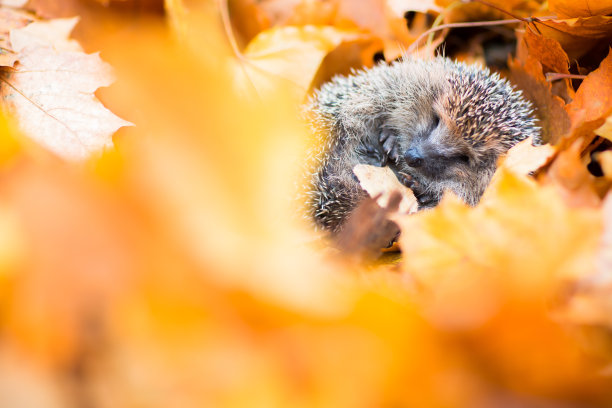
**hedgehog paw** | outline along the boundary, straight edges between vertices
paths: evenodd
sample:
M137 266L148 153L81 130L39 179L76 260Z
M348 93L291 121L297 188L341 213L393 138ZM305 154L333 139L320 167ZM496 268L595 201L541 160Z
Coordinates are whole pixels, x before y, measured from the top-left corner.
M367 145L368 146L363 146L360 153L365 163L374 166L380 167L384 167L387 163L387 157L380 149L375 146Z
M405 186L412 189L412 188L416 182L414 180L411 175L408 174L403 172L397 172L396 175L399 181Z
M387 155L388 159L396 164L400 163L401 155L399 151L398 140L398 136L394 134L394 133L387 129L383 129L380 134L379 141L385 154Z

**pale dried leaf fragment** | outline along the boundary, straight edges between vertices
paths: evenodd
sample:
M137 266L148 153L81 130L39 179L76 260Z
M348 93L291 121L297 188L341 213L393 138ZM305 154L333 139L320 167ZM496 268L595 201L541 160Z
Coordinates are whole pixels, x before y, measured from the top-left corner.
M500 168L504 168L509 170L516 174L527 175L536 171L548 162L550 158L556 153L556 147L549 144L534 146L531 136L511 148L500 164Z
M13 66L18 57L16 52L10 41L10 34L11 30L24 27L36 20L36 18L34 14L20 10L17 10L9 8L0 8L0 67L7 66ZM0 3L1 6L5 3Z
M56 19L45 21L39 21L34 24L30 24L20 29L10 31L10 40L13 50L17 52L23 51L26 47L43 46L49 46L59 52L64 51L83 51L77 40L68 38L79 20L78 16L72 18Z
M29 0L0 0L0 6L9 7L19 8L23 8Z
M611 115L606 118L606 120L602 126L596 129L595 128L595 133L600 136L612 141L612 115Z
M402 199L400 202L398 212L402 214L408 214L416 212L418 207L418 203L412 191L408 188L401 184L395 175L389 167L378 167L362 164L354 166L353 171L359 180L361 186L371 197L376 199L378 204L382 209L388 206L390 197L396 192L400 193Z
M71 160L84 160L106 148L112 147L112 135L119 127L132 125L121 119L104 107L93 94L99 87L108 86L113 82L112 68L96 54L88 55L80 51L78 45L66 38L77 20L70 19L41 23L32 23L26 28L12 31L11 40L17 45L19 65L14 69L1 72L0 93L4 108L16 118L22 131L29 137L59 156Z

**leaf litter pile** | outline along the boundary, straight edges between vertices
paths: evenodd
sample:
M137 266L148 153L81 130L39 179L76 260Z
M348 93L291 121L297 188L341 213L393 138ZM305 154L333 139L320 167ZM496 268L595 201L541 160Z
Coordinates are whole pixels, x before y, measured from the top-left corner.
M166 0L1 0L0 5L0 97L4 108L0 122L0 407L608 407L612 405L612 161L612 1L575 0L526 1L296 0ZM335 75L394 60L404 54L427 58L439 52L458 60L485 65L509 79L533 103L546 144L536 147L526 140L508 152L478 207L468 207L449 193L435 209L415 213L414 198L386 169L360 166L354 172L371 196L354 214L334 249L306 226L294 199L310 141L308 125L301 122L300 108L311 91ZM402 231L395 251L382 253L381 228Z

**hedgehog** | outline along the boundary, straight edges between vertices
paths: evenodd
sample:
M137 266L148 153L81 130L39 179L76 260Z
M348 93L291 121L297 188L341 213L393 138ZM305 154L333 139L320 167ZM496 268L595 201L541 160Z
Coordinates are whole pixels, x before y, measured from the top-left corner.
M486 68L453 61L443 56L427 60L406 58L388 65L384 63L343 76L336 76L312 95L306 109L317 139L309 161L306 204L308 213L316 228L336 234L340 231L351 213L367 195L353 173L354 165L361 164L390 167L401 182L412 189L418 201L419 210L436 206L445 192L451 191L472 207L479 202L496 169L498 158L519 142L531 136L535 144L540 143L540 132L530 103L504 79Z

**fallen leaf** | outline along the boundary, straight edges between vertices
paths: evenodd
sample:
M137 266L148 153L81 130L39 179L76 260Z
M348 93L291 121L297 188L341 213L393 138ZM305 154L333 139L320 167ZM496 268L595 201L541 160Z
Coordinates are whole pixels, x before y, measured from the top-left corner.
M417 212L418 204L416 198L410 189L401 184L393 172L389 167L377 167L369 165L361 164L354 167L353 171L359 180L361 186L368 194L371 198L376 199L376 201L381 208L386 208L392 195L396 193L400 194L401 200L398 206L398 210L400 214L405 214Z
M389 247L398 236L399 230L397 224L392 221L392 216L398 212L398 206L403 197L396 191L390 192L384 207L380 206L375 199L368 197L360 201L359 205L353 210L339 232L333 238L333 244L355 261L359 263L377 258L381 255L381 249Z
M498 20L509 18L507 14L502 10L511 10L514 15L529 17L539 6L538 2L519 0L496 0L488 1L484 4L476 2L461 3L457 3L452 0L435 0L435 3L441 7L448 8L445 18L445 23L456 22L477 21Z
M506 170L519 175L528 175L535 172L545 165L556 152L556 148L550 144L546 144L539 146L534 146L532 138L530 137L513 146L502 159L497 171L495 177L500 173Z
M569 58L559 43L555 39L536 34L527 28L522 38L525 42L527 48L530 55L534 57L542 64L545 73L548 72L553 72L569 74Z
M97 54L88 55L80 51L75 51L77 44L68 40L67 36L77 20L69 19L49 22L33 23L22 29L12 31L11 38L15 50L18 54L19 64L14 70L3 70L1 80L0 93L7 110L13 114L25 134L60 157L71 160L84 160L112 146L112 135L119 127L131 125L116 116L102 105L93 94L99 87L110 85L113 81L111 67L103 62Z
M281 86L291 89L299 100L303 99L309 89L322 61L328 53L345 41L351 41L369 36L355 30L341 30L330 26L324 27L307 26L301 27L286 26L267 30L259 34L249 43L244 52L244 58L235 69L237 81L242 89L249 89L249 85L254 86L260 95L265 95Z
M570 143L577 139L583 139L583 147L591 142L594 136L594 131L602 126L605 120L612 112L612 52L610 52L606 58L602 61L598 68L590 73L582 82L576 93L574 100L564 107L570 116L571 124L571 129L566 141Z
M533 105L535 109L534 113L538 120L538 125L541 129L543 141L553 144L558 143L561 138L566 135L570 128L570 121L569 116L565 110L565 102L559 97L552 94L552 88L550 84L543 75L541 63L531 56L527 56L522 64L518 59L509 59L508 64L510 71L509 76L509 80L521 90L523 94Z
M401 227L400 245L403 252L403 273L413 277L421 291L417 294L426 315L435 326L457 333L462 340L471 344L470 351L504 384L515 384L528 393L545 390L563 393L571 388L576 392L582 388L575 381L582 381L577 345L566 336L564 328L553 321L547 305L565 279L583 275L593 270L593 257L601 233L600 215L597 209L579 209L568 206L553 189L539 187L534 181L504 171L493 192L475 208L468 207L455 198L447 197L434 209L403 217L396 221ZM547 345L533 351L534 340Z
M601 44L609 45L608 40L612 34L612 17L599 15L592 17L583 17L555 20L547 20L543 23L537 24L538 29L545 37L552 38L558 41L571 60L577 59L583 56Z
M590 1L592 0L549 0L548 3L550 10L556 13L563 18L584 17L600 15L607 15L612 14L612 2L608 0Z

